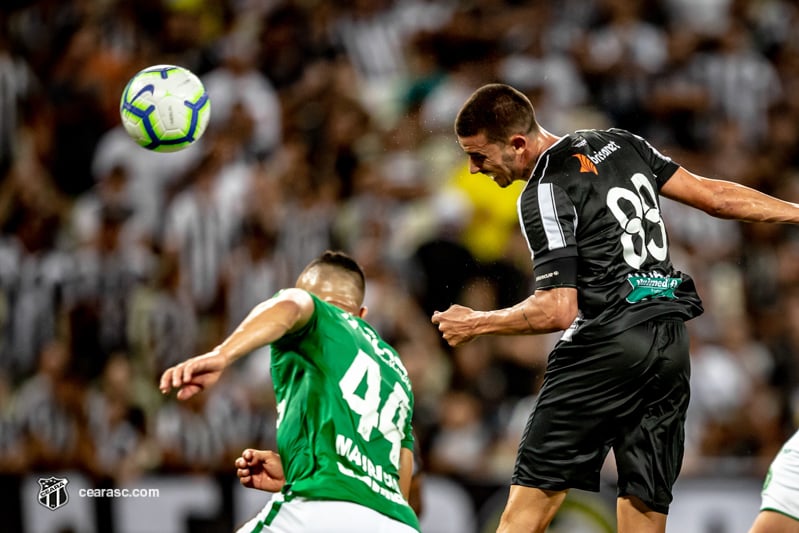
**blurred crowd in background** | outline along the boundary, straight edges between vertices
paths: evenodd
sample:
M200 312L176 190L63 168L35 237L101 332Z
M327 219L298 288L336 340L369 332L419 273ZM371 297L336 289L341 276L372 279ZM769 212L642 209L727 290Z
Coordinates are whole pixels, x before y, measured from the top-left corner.
M514 304L533 291L531 257L517 225L516 186L502 191L486 176L471 175L451 128L456 112L473 90L486 82L508 82L531 97L543 127L557 135L584 128L624 127L648 139L665 154L700 175L726 178L799 202L799 8L792 0L330 0L4 0L0 16L0 472L10 474L77 468L101 483L122 483L144 473L232 472L232 461L244 447L274 448L275 407L270 384L268 347L241 360L214 390L183 403L157 393L157 380L164 368L213 347L259 302L292 283L305 263L327 248L350 252L366 269L368 318L400 352L415 387L417 441L425 469L468 484L508 483L519 438L543 377L546 355L558 336L482 338L456 349L447 348L430 322L431 312L457 302L483 310ZM799 236L796 227L725 222L664 200L673 263L696 279L707 313L692 322L692 394L683 477L718 471L759 476L799 419ZM136 146L119 125L119 95L134 72L157 63L189 67L203 79L212 102L211 125L198 144L175 154L155 154Z

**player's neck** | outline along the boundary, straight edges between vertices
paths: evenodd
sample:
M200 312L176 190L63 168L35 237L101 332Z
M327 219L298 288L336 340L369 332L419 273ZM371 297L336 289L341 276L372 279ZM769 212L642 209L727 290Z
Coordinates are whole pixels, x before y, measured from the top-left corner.
M525 170L525 180L529 178L542 154L560 140L562 137L557 136L542 128L540 130L532 142L532 146L530 151L531 155L530 161Z
M556 143L563 137L557 136L546 130L542 128L539 133L537 137L537 149L538 147L537 157L540 157L540 155Z

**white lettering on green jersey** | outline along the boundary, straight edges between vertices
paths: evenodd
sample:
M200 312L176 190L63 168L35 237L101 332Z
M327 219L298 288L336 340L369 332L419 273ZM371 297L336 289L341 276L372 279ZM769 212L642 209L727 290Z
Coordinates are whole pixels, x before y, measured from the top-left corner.
M414 447L411 426L413 396L407 372L395 350L379 337L367 322L313 296L315 309L310 321L301 330L285 336L273 344L271 368L280 421L277 433L278 450L283 461L287 482L283 492L311 499L350 501L366 506L418 529L418 520L401 493L399 486L400 449Z

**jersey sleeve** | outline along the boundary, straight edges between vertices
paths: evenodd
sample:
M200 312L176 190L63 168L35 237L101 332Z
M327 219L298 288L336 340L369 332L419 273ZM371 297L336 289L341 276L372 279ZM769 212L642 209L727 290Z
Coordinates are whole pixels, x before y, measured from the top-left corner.
M316 329L319 317L319 300L316 296L309 292L309 294L314 301L314 309L312 314L307 323L295 331L287 333L272 343L273 345L278 347L285 351L289 351L299 346L308 335ZM274 298L280 295L284 289L281 289L272 296Z
M536 289L548 289L558 287L576 287L577 277L577 262L578 252L575 234L578 221L576 209L571 199L561 187L549 182L540 182L536 184L530 183L519 198L518 206L520 222L533 258Z
M678 169L679 165L672 161L672 159L662 154L647 141L641 137L625 130L617 129L613 129L612 131L622 137L631 144L654 173L658 190L665 184Z

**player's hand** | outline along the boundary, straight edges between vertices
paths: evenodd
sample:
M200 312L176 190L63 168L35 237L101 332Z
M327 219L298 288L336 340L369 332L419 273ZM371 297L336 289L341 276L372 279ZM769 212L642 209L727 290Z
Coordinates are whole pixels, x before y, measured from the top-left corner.
M187 400L199 392L215 384L219 379L226 366L226 361L222 354L215 350L206 354L194 357L168 369L162 374L159 387L162 393L166 394L176 388L178 400Z
M277 453L267 450L245 449L240 457L236 459L235 464L239 481L243 486L271 492L279 492L286 482L281 459Z
M431 320L433 324L437 325L445 341L451 346L457 346L471 340L476 336L472 327L475 311L467 307L459 305L453 305L444 312L437 311L433 313Z

